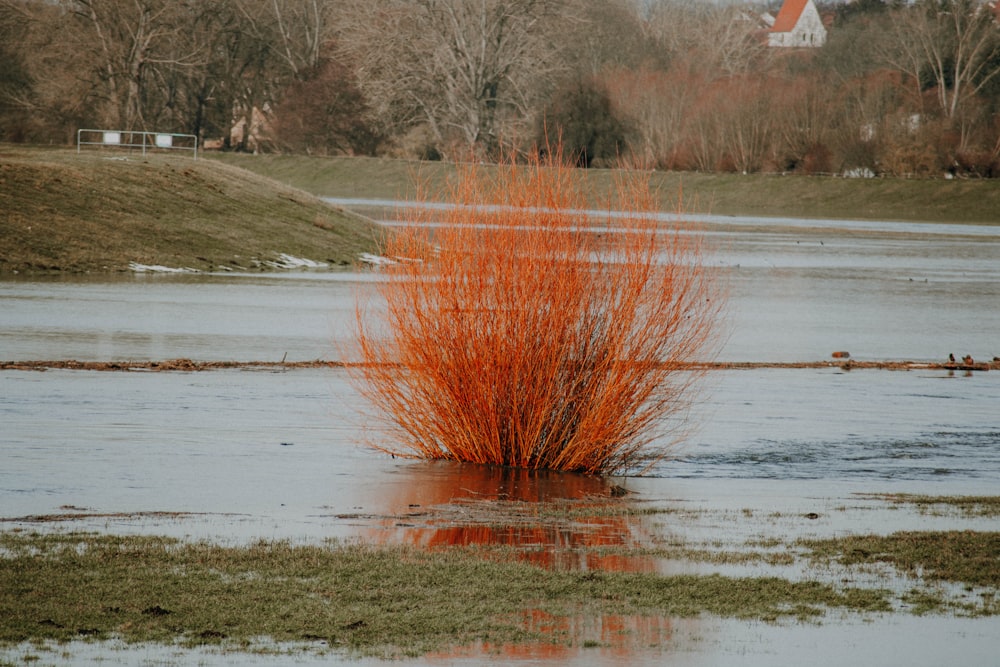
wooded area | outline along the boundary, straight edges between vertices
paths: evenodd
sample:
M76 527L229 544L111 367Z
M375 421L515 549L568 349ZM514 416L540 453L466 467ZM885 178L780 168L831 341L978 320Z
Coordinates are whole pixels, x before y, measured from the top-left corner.
M545 136L559 136L580 166L602 166L624 159L646 167L702 171L995 176L1000 174L1000 35L994 7L975 0L863 0L819 7L828 25L828 40L820 49L769 48L760 15L768 7L687 0L39 0L0 0L0 141L71 144L79 127L190 133L223 149L393 156L453 160L523 154Z

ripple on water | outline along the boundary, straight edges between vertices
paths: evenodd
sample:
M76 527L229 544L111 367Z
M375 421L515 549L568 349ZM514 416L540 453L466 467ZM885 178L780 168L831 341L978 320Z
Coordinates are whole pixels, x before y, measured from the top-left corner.
M916 481L932 479L945 475L971 480L1000 480L1000 453L995 446L1000 440L1000 433L993 431L974 432L931 432L904 439L877 439L858 436L835 440L783 440L763 439L741 444L736 447L681 456L660 467L659 473L665 476L725 478L729 477L786 480L821 479L846 479L876 483L887 479Z

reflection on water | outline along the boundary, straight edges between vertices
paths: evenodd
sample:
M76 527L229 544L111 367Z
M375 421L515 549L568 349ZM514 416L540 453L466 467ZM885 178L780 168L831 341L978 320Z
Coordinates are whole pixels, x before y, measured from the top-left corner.
M539 564L559 568L645 570L652 564L641 557L615 561L615 545L639 547L675 534L706 541L833 536L847 532L948 529L975 525L951 516L931 517L890 510L868 513L837 509L862 504L851 496L853 491L946 494L995 494L1000 482L1000 465L994 440L1000 373L978 373L968 379L910 372L765 370L713 372L699 430L673 461L662 462L652 478L605 481L600 478L393 459L362 449L367 436L350 414L360 406L341 369L276 372L225 370L198 373L0 372L0 513L4 519L43 514L77 514L84 518L50 524L25 521L1 522L2 529L72 529L163 534L243 543L262 538L316 541L328 537L397 543L514 545ZM866 647L858 656L882 652L886 634L911 627L893 615L858 628L833 619L814 632L781 625L775 629L712 619L686 621L607 617L556 624L551 631L574 637L573 648L540 644L524 647L470 647L467 654L437 656L404 664L478 665L484 662L597 665L678 663L715 664L731 655L746 665L800 664L816 641ZM955 625L941 618L920 628L926 648L956 642L977 655L995 655L996 619ZM672 514L631 516L616 509L622 500L611 496L612 483L633 491L623 502L711 512L680 523ZM121 653L125 664L163 656L163 648ZM187 517L127 516L131 511L191 511ZM61 661L56 664L114 664L114 655ZM250 660L198 655L201 664L247 664ZM548 628L549 618L528 614L525 628ZM293 664L310 659L302 656L264 664ZM808 510L821 514L817 521L800 518ZM918 652L914 664L935 665Z
M564 474L547 470L533 470L500 466L465 464L419 463L414 466L426 468L425 484L420 490L421 496L427 504L442 504L462 499L472 499L484 501L528 502L547 502L565 500L579 500L610 496L613 490L612 482L598 476L577 474Z
M661 640L636 651L591 643L574 647L558 646L498 647L484 644L459 653L387 660L375 658L342 657L312 650L310 645L289 653L262 643L263 655L206 647L183 648L178 646L128 645L121 642L74 642L44 646L23 645L8 652L16 663L35 663L42 652L42 665L104 667L111 665L198 665L204 667L281 666L347 664L357 667L480 667L499 664L512 666L569 665L576 667L710 667L718 665L739 665L743 667L842 667L846 665L904 665L908 667L937 667L959 663L965 667L995 667L1000 627L997 618L950 618L933 615L917 616L895 616L872 619L842 618L836 623L751 623L730 619L673 619L649 630L649 637L659 636ZM628 633L630 620L626 618L621 628ZM600 631L589 636L602 636Z
M415 483L394 490L404 497L383 497L380 502L403 509L400 514L380 519L364 536L367 541L406 544L427 548L461 546L506 547L513 549L521 559L541 567L564 570L655 571L656 563L653 558L621 555L614 548L636 548L650 544L651 540L641 523L641 518L630 514L618 496L626 491L611 481L596 476L455 463L422 463L407 468Z
M589 658L589 664L635 664L637 650L655 648L666 659L675 647L675 625L682 625L686 636L696 632L701 623L696 619L674 619L661 617L610 615L599 617L557 617L535 610L524 614L522 620L526 632L551 638L550 642L542 642L500 646L484 643L443 654L432 654L427 657L428 662L451 661L466 655L485 654L504 660L527 664L538 661L548 664L565 664ZM584 650L594 655L587 656Z

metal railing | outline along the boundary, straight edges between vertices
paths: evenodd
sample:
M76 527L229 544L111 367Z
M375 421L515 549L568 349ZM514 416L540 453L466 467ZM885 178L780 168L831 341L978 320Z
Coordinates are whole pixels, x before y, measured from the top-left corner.
M79 154L83 146L95 146L120 149L141 150L143 157L149 152L160 151L187 151L192 153L193 158L197 160L198 142L196 135L175 133L93 129L79 129L77 135L77 149Z

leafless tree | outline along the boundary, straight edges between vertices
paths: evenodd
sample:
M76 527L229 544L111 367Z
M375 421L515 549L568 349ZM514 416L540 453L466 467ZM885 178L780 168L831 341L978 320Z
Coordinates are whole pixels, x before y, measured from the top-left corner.
M803 168L807 171L829 171L832 167L829 145L832 130L838 125L843 114L843 103L838 97L838 88L811 76L799 76L772 80L767 91L771 99L775 133L775 152L782 156L780 169Z
M559 29L567 46L568 63L577 77L598 76L605 69L630 70L640 67L645 61L658 60L658 53L646 36L638 4L633 0L579 0L573 13L577 20L566 20Z
M694 65L706 72L714 72L720 76L730 76L764 69L772 53L760 36L762 25L755 14L746 7L734 4L709 3L698 0L654 0L650 2L646 25L646 31L672 65L680 61L688 61L689 67Z
M4 46L11 59L5 69L9 75L15 72L20 85L7 87L5 94L9 117L20 119L15 135L25 140L56 141L70 141L76 129L99 114L105 101L102 87L91 75L93 64L91 49L81 42L76 20L59 5L25 0L1 0L0 7L7 21L14 21Z
M728 86L729 92L723 98L727 101L719 111L723 121L722 130L729 153L728 158L735 170L744 173L755 172L761 170L773 149L775 129L772 98L769 93L767 82L759 77L746 76L730 81Z
M193 27L187 19L194 11L186 2L171 2L164 0L64 0L66 8L89 28L89 40L96 52L100 78L105 85L109 103L109 123L123 129L138 129L145 126L145 113L144 96L147 91L147 83L156 68L171 65L193 65L205 56L196 50L185 52L177 49L190 45L185 30Z
M891 14L891 34L883 43L882 54L888 64L911 76L914 83L922 89L932 88L939 107L947 118L956 118L965 102L987 86L1000 72L1000 34L994 14L987 5L973 0L920 0L913 5L897 8Z
M15 35L27 29L28 19L17 2L6 1L0 2L0 137L12 132L4 126L9 123L10 112L20 107L19 100L30 92L31 80L22 54L16 46L18 42Z
M617 112L630 124L635 135L632 147L633 156L645 165L672 168L677 166L678 153L683 143L683 135L686 119L690 114L702 81L692 77L682 68L671 68L668 72L644 67L637 70L620 69L606 70L604 74L605 83Z
M298 78L304 70L318 67L320 63L323 47L331 38L333 31L329 24L329 18L332 6L331 0L269 0L278 39L278 50L287 66Z
M512 141L529 129L532 110L538 108L547 77L562 67L559 45L560 23L569 19L563 0L385 0L374 4L365 0L348 0L341 13L339 43L359 67L359 83L378 116L398 129L426 123L442 153L474 151L490 155L503 141Z

